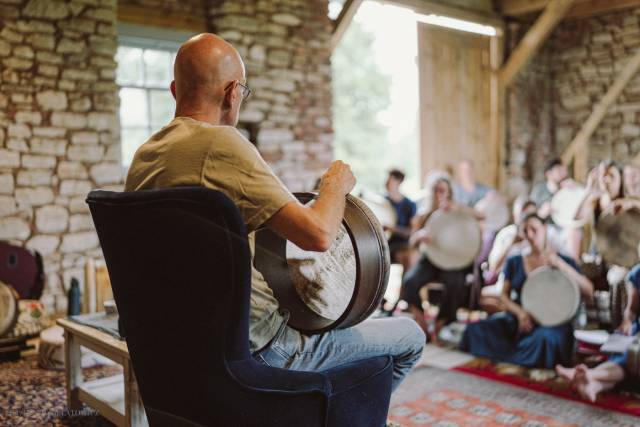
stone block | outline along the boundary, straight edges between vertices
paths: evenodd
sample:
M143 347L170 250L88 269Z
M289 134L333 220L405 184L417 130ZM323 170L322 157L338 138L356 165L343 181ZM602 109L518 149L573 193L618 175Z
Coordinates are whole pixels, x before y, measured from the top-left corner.
M89 213L89 209L88 206L85 201L86 197L84 196L80 196L82 197L74 197L70 199L69 205L69 209L71 213Z
M90 128L100 131L107 130L114 130L117 126L117 120L115 114L109 113L105 113L93 112L89 113L88 120L88 124Z
M33 59L34 57L34 53L33 49L29 46L23 45L19 46L15 46L13 50L13 54L18 57L28 59Z
M0 148L0 168L16 168L20 166L20 154L17 152L11 151L4 149Z
M42 121L42 116L40 112L36 111L18 111L15 115L16 122L21 123L27 123L35 125L39 125Z
M57 171L57 176L61 179L84 179L88 178L88 173L84 165L78 162L61 161L58 166Z
M29 126L23 123L9 124L7 135L13 138L28 138L32 136L31 131Z
M21 70L26 70L30 69L33 65L33 60L21 58L13 56L2 61L5 67L12 69Z
M28 153L30 150L26 140L25 139L17 138L9 138L6 143L6 146L9 150L22 153Z
M53 171L49 169L39 170L35 169L33 170L21 170L18 172L16 181L19 186L31 187L40 186L47 186L51 185L53 177Z
M34 18L41 18L54 20L66 18L69 14L69 9L67 3L59 0L29 0L23 11L24 16Z
M291 14L282 13L279 13L272 15L271 20L277 24L280 24L288 26L297 26L301 24L301 20L298 16Z
M69 230L72 232L82 231L89 230L94 230L94 224L91 215L83 214L75 214L70 217L70 221Z
M103 163L92 166L90 172L91 176L95 183L99 185L106 184L116 184L122 182L123 179L124 169L120 164L112 163Z
M63 196L69 196L86 195L92 189L92 185L90 181L82 180L63 180L60 184L60 188L59 193Z
M289 142L294 140L294 136L293 132L289 129L261 129L258 133L257 140L258 138L258 144L263 143L268 143L273 142L282 143Z
M69 38L63 37L59 42L56 51L58 53L64 54L82 52L86 47L86 43L82 40L74 40Z
M86 231L84 232L72 233L64 235L60 249L61 253L71 253L78 252L82 253L88 250L98 247L99 243L96 233L91 231Z
M36 209L35 215L35 222L37 230L44 233L59 233L64 231L67 229L69 221L69 213L66 208L56 205L49 205Z
M12 215L18 212L18 208L16 204L15 198L12 196L8 196L4 195L0 197L0 217L4 217Z
M17 217L9 217L5 218L0 218L0 240L19 240L24 241L30 236L31 232L28 222L25 219Z
M39 127L37 126L32 128L33 135L40 137L55 138L63 137L66 133L66 129L62 128L50 127Z
M58 156L64 156L66 151L67 141L64 139L58 139L46 138L34 137L30 139L31 152L37 154L48 154Z
M73 145L69 146L67 154L69 160L82 161L92 163L97 163L103 161L104 149L102 146L80 145Z
M87 126L87 118L84 114L68 112L60 112L56 111L51 114L51 122L53 126L64 127L70 129L81 129Z
M0 174L0 194L13 194L15 186L14 178L12 174L6 173L2 174Z
M18 205L22 207L39 206L50 204L54 199L54 195L52 189L48 187L37 187L33 188L17 188L15 191L15 197Z
M53 35L34 33L26 36L25 41L35 48L38 49L53 50L55 46L55 39Z
M57 248L60 243L60 239L58 236L46 235L36 235L30 239L26 242L25 247L30 250L36 251L45 257L51 255L55 252Z
M22 166L25 168L35 169L39 169L54 168L56 164L56 158L52 156L30 155L26 154L22 156Z
M73 144L86 145L95 145L99 143L99 136L97 132L74 132L71 137L71 141Z

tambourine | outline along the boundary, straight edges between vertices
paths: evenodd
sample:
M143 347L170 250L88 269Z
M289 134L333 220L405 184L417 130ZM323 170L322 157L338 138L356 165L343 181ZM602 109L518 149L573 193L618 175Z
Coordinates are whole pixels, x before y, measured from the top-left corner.
M583 187L579 186L562 188L556 192L550 202L551 210L551 217L555 224L563 228L582 228L591 218L576 219L577 214L581 204L585 198L587 190Z
M254 266L260 271L272 290L281 308L288 310L290 314L288 325L306 334L320 333L337 328L346 328L357 324L368 318L380 304L386 290L390 268L389 248L382 227L374 214L364 202L355 196L347 195L344 216L338 236L327 252L304 251L266 227L256 230ZM298 200L304 204L312 202L316 195L312 193L295 193Z
M577 313L580 303L580 293L579 286L566 275L557 269L544 266L536 269L529 274L523 286L521 297L522 307L531 314L538 324L551 327L563 324L571 320Z
M509 209L503 198L499 196L489 194L491 195L486 196L480 200L474 205L474 209L483 215L486 218L483 220L484 226L487 231L498 231L504 227L509 223L510 215Z
M445 212L439 209L429 217L426 226L431 232L431 243L420 245L420 249L435 266L448 271L459 270L469 266L473 263L481 248L482 242L481 230L478 221L469 213L460 210Z

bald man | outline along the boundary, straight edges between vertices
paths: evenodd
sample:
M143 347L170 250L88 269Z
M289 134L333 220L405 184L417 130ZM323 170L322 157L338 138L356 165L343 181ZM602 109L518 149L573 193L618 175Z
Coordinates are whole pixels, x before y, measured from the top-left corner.
M174 79L170 88L176 102L175 118L140 147L135 154L126 180L125 191L182 186L201 186L221 191L235 202L247 226L252 256L254 252L254 231L263 224L303 249L313 251L326 251L335 239L344 214L345 197L353 188L355 179L348 165L335 161L321 178L318 197L312 206L301 205L275 175L254 147L236 128L240 106L250 92L246 84L244 64L238 52L227 42L212 34L201 34L189 40L179 49L174 66ZM414 321L406 318L375 319L368 320L352 328L307 336L287 326L288 313L279 309L278 303L262 275L252 265L252 284L250 314L250 347L255 359L271 366L308 371L323 370L357 360L380 355L392 355L394 362L394 390L419 359L426 337Z

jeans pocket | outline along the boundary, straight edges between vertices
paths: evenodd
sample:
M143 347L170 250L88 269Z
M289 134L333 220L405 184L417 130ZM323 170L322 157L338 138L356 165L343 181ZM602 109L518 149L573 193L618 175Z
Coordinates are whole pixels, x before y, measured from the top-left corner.
M285 366L288 360L284 355L270 347L267 347L254 356L254 358L257 362L267 366L281 368Z

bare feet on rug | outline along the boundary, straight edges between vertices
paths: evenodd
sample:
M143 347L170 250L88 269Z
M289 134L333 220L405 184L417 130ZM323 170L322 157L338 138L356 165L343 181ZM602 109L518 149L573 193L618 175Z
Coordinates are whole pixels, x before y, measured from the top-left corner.
M556 372L562 377L568 380L573 389L584 399L594 402L596 401L598 393L604 389L604 385L599 381L595 379L587 366L582 363L574 368L566 368L559 365L556 366Z

